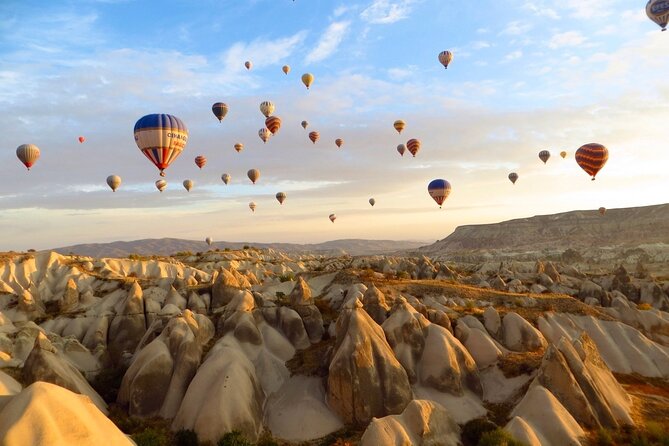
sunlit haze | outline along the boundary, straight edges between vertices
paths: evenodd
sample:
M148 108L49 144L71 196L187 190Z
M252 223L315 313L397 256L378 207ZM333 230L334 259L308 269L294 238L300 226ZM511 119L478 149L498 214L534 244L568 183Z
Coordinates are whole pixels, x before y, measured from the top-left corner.
M429 242L444 238L458 226L574 210L650 205L669 201L669 152L666 147L669 112L669 33L664 33L644 15L645 1L615 0L509 1L407 0L315 1L311 0L197 1L96 0L68 1L3 0L0 5L0 210L0 250L44 249L73 244L166 237L236 241L311 243L343 238L423 240ZM170 113L182 119L191 134L183 154L165 171L169 189L160 194L154 186L159 171L140 153L132 135L136 120L150 113ZM594 182L575 164L574 151L591 141L606 145L611 157ZM265 119L257 107L265 99L273 102L283 123L280 131L264 145L257 134ZM454 189L441 210L429 195L426 184L436 178L448 179ZM41 157L29 173L16 157L16 146L27 143L39 145ZM411 138L422 140L418 156L399 155L395 147ZM225 102L230 110L221 124L210 111L213 102ZM113 194L104 181L112 173L123 177L121 188ZM454 52L454 60L446 71L436 58L443 49ZM245 173L253 167L262 171L258 184L252 185ZM307 71L316 77L309 91L299 79ZM393 129L396 118L407 123L401 136ZM545 166L536 154L550 149L552 156ZM209 161L201 171L193 162L198 154ZM187 177L196 183L190 193L181 184ZM514 170L521 177L513 186L506 176ZM281 207L274 197L280 190L288 195ZM307 136L311 129L321 133L316 145ZM233 177L226 187L220 177L225 171ZM232 148L237 141L246 146L240 154ZM250 201L258 203L254 214L247 208ZM345 140L341 149L335 146L336 137ZM292 68L287 76L281 70L285 63ZM244 67L245 60L254 62L251 71Z

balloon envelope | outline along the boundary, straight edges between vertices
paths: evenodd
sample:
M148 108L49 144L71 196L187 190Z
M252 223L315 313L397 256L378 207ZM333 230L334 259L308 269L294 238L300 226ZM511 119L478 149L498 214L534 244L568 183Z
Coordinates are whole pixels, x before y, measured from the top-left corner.
M18 158L26 167L29 170L40 157L40 149L36 145L32 144L23 144L18 146L16 150L16 154Z
M275 109L275 105L270 101L262 101L259 107L261 112L266 118L273 114L273 113Z
M419 140L415 139L410 139L406 144L406 146L409 151L412 155L414 158L416 155L419 151L421 147L421 143Z
M249 208L254 212L257 206L255 202L250 202L249 204Z
M193 184L194 184L192 180L188 179L187 179L183 181L183 185L186 190L190 192L191 188L192 190Z
M313 131L309 133L309 139L315 144L318 140L320 137L320 136L319 132L315 131Z
M242 151L244 147L245 146L241 143L236 143L234 146L234 148L238 153Z
M451 185L447 180L441 179L435 179L429 183L428 188L428 193L440 207L446 199L450 195L451 189Z
M202 155L198 155L194 160L196 165L201 169L206 165L207 161L206 157Z
M112 190L114 193L120 186L122 181L121 180L120 176L115 175L111 175L107 177L106 181L108 185Z
M406 123L402 120L396 120L393 125L396 131L401 134L401 133L404 129L406 125Z
M438 58L439 62L443 65L445 69L447 69L453 58L453 53L450 51L443 51L439 54Z
M151 114L140 118L135 125L134 130L134 136L137 146L148 159L160 170L161 176L164 176L164 171L182 152L187 144L188 136L188 131L184 123L179 119L174 116L167 114Z
M369 204L372 206L374 206L376 202L374 198L370 198L369 200Z
M335 144L336 144L339 149L343 144L344 143L343 139L339 138L335 140Z
M270 116L266 118L265 123L266 128L272 133L270 134L275 134L279 131L282 122L280 118L276 116Z
M163 179L159 179L161 180L157 180L155 183L156 188L161 192L166 189L167 185L167 181Z
M249 70L251 69L253 64L252 63L251 61L246 61L244 64L248 71Z
M608 210L604 207L600 207L598 211L599 211L600 215L604 215L607 211Z
M329 218L333 224L337 217L335 214L331 214L330 213Z
M213 242L213 239L210 237L206 237L205 241L207 244L207 245L211 246Z
M78 139L79 142L82 143L85 141L85 137L81 136L79 136Z
M564 160L567 156L567 152L566 151L562 151L561 153L560 151L560 155Z
M260 129L259 128L258 134L261 140L265 143L268 141L272 134L270 130L264 127Z
M289 65L284 65L282 68L282 70L286 75L289 74L289 73L291 69Z
M649 0L646 6L646 12L648 17L659 26L661 27L662 31L666 31L667 24L669 23L669 0Z
M517 173L513 172L508 175L509 180L514 184L515 184L519 177Z
M400 144L397 146L397 150L400 155L403 156L406 150L406 146L404 144Z
M286 194L284 192L280 192L276 194L276 198L279 202L282 205L286 198Z
M593 181L598 173L604 166L608 160L609 156L608 149L603 145L596 143L592 143L581 146L576 152L575 157L577 163L587 174L591 176Z
M229 182L231 178L231 176L229 174L225 173L223 174L222 174L221 178L225 185L226 183L226 186Z
M546 163L550 157L550 152L546 150L541 150L538 155L541 161L545 164L547 164Z
M216 102L218 103L213 104L212 109L213 114L215 115L217 119L221 122L228 112L228 106L224 103L220 102Z
M304 73L301 78L303 83L306 87L308 90L312 84L314 80L314 76L313 75L309 73Z
M308 127L309 123L305 120L301 122L301 127L302 125L303 129L306 129Z
M257 169L250 169L247 173L248 178L252 181L252 182L254 185L259 178L260 176L260 171Z

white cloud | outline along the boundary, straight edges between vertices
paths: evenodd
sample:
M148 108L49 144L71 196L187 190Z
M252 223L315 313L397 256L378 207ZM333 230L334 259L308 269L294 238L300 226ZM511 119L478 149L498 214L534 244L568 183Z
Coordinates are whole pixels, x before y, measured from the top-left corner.
M560 18L559 14L553 9L546 6L543 2L532 1L528 1L522 6L526 9L538 16L545 17L556 20Z
M507 23L506 27L502 30L500 34L505 35L520 35L525 33L532 29L532 24L526 23L519 21L513 21L508 23Z
M610 10L609 6L612 0L564 0L564 6L571 11L571 16L582 19L602 18L610 15Z
M481 49L488 48L491 46L489 42L485 41L476 41L471 44L471 47L475 50Z
M553 49L568 47L573 47L581 45L588 39L578 31L568 31L566 32L558 33L553 35L550 40L548 46Z
M347 33L351 23L347 20L342 22L334 22L330 24L322 36L314 49L307 55L306 60L307 63L312 63L321 61L325 59L335 52Z
M523 52L519 50L517 50L507 54L504 58L505 61L511 61L519 59L523 56Z
M238 42L234 44L224 53L222 57L227 69L239 72L245 70L243 63L247 60L252 61L255 68L271 65L286 59L289 56L301 45L307 35L307 31L301 31L291 36L273 40L257 39L249 43L242 42Z
M399 21L408 17L410 13L415 0L401 0L397 1L385 0L375 0L367 8L362 11L361 18L365 21L374 24L390 24Z

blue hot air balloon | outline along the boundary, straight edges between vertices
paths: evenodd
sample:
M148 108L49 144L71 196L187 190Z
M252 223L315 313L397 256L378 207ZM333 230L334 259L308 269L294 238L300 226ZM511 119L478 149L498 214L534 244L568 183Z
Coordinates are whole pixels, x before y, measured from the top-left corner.
M135 125L134 130L134 136L136 144L142 152L160 171L160 176L165 176L164 171L181 153L185 147L188 139L188 131L184 123L177 117L167 114L150 114L139 119Z
M440 207L449 195L451 191L451 187L450 183L446 180L442 179L435 179L429 183L428 187L428 191L430 195L434 200Z

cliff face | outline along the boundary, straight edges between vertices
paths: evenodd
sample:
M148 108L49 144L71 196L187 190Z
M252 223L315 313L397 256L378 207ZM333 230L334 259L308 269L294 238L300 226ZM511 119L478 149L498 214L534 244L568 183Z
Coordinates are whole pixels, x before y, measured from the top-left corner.
M662 205L608 210L603 216L597 211L578 211L513 220L494 224L461 226L457 228L450 236L432 245L420 248L420 253L428 255L444 255L460 251L471 250L537 251L546 250L556 251L570 249L617 247L634 247L647 244L669 244L669 204Z

